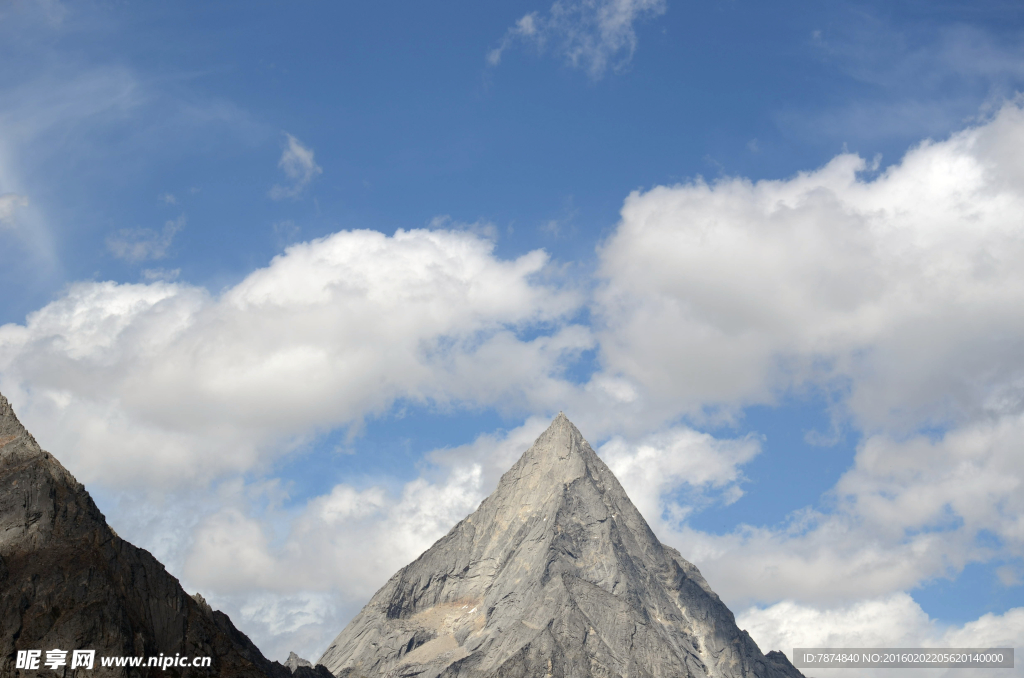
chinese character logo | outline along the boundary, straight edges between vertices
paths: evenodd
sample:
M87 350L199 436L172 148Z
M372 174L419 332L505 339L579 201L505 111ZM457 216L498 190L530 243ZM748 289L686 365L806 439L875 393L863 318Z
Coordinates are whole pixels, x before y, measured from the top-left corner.
M38 670L40 659L42 652L41 650L18 650L16 657L16 669Z
M71 669L79 668L93 669L95 656L95 650L74 650L72 654L72 658Z
M67 652L59 649L54 649L46 651L46 658L45 665L46 667L54 670L58 668L66 665Z

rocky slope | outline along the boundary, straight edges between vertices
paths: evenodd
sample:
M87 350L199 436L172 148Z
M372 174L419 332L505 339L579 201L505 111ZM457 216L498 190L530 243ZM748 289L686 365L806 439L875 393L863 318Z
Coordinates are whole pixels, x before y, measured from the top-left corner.
M151 554L119 538L111 529L83 486L21 426L5 397L0 394L0 677L40 674L14 668L17 650L50 650L95 649L97 656L155 656L159 655L212 656L211 669L102 669L103 675L144 676L206 675L243 678L285 678L293 675L288 668L266 659L244 634L237 630L226 615L209 607L201 597L192 598ZM294 675L301 678L330 676L323 668L298 667ZM48 675L73 675L68 666L61 670L41 669ZM74 674L92 675L79 669Z
M659 542L615 478L568 419L561 414L501 480L493 494L418 559L395 574L329 647L319 661L340 678L541 678L681 678L687 676L725 678L797 678L801 675L780 652L764 655L692 564Z

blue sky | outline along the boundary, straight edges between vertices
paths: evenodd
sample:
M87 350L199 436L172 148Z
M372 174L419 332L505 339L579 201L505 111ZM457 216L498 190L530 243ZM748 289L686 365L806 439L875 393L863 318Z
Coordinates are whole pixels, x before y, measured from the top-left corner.
M318 655L383 580L469 512L556 412L564 410L611 465L659 535L696 563L764 649L819 645L1024 644L1024 458L1024 323L1019 320L1024 229L1024 111L1024 12L1013 2L781 3L627 0L485 3L70 3L25 0L0 5L0 286L0 385L34 434L88 486L119 533L154 551L183 582L223 608L271 656Z

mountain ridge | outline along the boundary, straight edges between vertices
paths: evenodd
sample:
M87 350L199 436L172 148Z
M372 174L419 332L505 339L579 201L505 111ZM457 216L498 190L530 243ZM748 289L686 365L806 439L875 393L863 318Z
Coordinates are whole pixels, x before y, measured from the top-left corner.
M199 594L188 595L152 554L118 537L83 486L55 457L43 449L17 418L8 400L0 393L0 677L36 674L14 667L17 650L92 649L99 656L210 656L213 664L211 673L227 678L288 678L294 672L265 658L256 646L221 612L212 609ZM144 667L113 669L113 676L173 676L182 673L175 666L166 669ZM325 678L330 676L323 667L297 667L294 678Z

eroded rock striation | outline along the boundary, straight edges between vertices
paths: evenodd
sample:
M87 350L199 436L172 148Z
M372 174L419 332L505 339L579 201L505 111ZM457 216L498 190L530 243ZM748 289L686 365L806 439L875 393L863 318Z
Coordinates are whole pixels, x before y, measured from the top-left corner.
M226 615L211 608L201 596L190 597L171 574L148 552L117 537L83 486L22 427L6 399L0 394L0 676L73 675L68 666L58 670L25 671L14 668L17 650L51 650L94 649L97 656L167 656L212 657L212 668L94 668L107 676L154 676L203 675L245 678L291 678L294 673L283 665L267 660L251 641L235 627ZM330 677L324 668L296 667L295 678ZM92 674L77 668L75 675Z
M675 550L660 543L615 478L568 419L562 413L502 478L494 493L419 558L395 574L333 642L318 662L341 678L671 678L696 677L735 678L797 678L802 676L779 651L764 655L696 569Z

